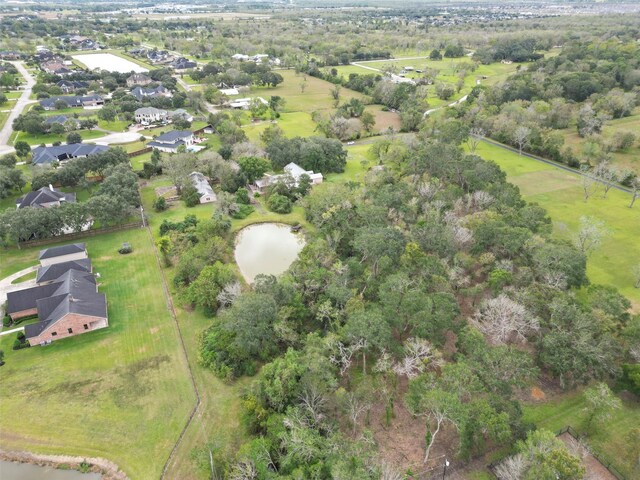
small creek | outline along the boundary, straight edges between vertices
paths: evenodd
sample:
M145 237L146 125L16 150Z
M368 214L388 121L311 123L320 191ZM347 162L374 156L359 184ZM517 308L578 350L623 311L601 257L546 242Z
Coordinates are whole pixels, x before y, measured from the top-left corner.
M304 236L299 233L293 233L288 225L272 223L265 223L247 226L239 232L236 239L235 258L243 276L248 283L252 283L258 274L265 274L278 275L286 271L295 260L305 244Z
M46 467L29 464L4 461L0 461L0 479L5 480L101 480L101 474L93 473L84 474L73 470L61 470L50 467Z

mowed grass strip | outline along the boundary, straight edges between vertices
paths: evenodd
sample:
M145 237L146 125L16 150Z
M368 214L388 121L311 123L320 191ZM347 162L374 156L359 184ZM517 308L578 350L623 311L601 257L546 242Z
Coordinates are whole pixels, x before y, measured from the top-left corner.
M628 208L631 199L631 195L611 188L605 200L602 187L585 202L580 176L486 143L480 143L477 153L486 159L496 162L507 174L509 181L519 187L524 198L530 202L536 202L546 209L553 221L555 234L561 238L570 239L579 231L579 219L583 216L596 218L604 222L609 232L600 245L588 258L588 275L592 283L609 284L618 288L620 292L632 301L635 311L640 311L640 289L634 288L632 268L640 263L640 204L636 202L635 208Z
M175 324L168 310L162 288L162 280L148 232L142 228L86 239L87 247L96 272L100 272L100 291L107 295L110 327L55 342L49 346L16 351L10 349L16 335L2 336L0 346L5 352L6 365L0 369L0 435L4 448L47 453L103 457L115 462L133 479L157 478L195 402L183 353L180 347ZM2 254L3 271L36 262L38 248ZM132 243L134 253L124 256L116 251L124 241ZM9 267L5 269L5 261L14 256Z

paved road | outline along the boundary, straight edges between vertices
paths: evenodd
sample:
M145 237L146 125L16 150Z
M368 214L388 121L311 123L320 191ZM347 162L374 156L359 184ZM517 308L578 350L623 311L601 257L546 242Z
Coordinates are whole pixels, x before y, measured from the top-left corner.
M13 131L12 124L14 120L23 110L28 104L35 103L35 101L29 99L36 81L32 75L27 71L22 62L15 61L10 63L15 66L18 71L24 78L26 82L22 95L16 101L13 108L10 113L4 126L0 132L0 154L8 153L14 151L14 148L8 144L9 139Z

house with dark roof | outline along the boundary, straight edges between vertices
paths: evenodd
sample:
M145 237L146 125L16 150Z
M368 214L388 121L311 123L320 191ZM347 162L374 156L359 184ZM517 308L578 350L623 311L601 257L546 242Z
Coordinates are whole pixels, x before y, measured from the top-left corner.
M180 57L171 62L169 66L175 70L178 71L196 68L197 67L197 63L188 59L184 57Z
M77 89L89 88L89 82L81 81L61 80L55 84L66 94L72 93Z
M47 165L56 162L63 163L71 159L85 157L108 150L108 146L79 143L77 144L71 144L47 147L40 146L32 149L32 165Z
M56 96L40 100L40 105L46 110L55 110L58 108L56 104L61 101L66 103L67 108L81 107L86 108L95 108L104 105L104 100L100 95L94 94L81 96Z
M193 172L189 175L189 179L199 195L201 204L209 203L217 201L217 196L210 185L206 178L202 173L198 172Z
M98 292L98 287L95 275L81 270L69 269L59 276L55 281L34 287L7 293L7 312L13 320L37 314L39 322L25 326L25 335L31 346L42 345L60 339L107 327L108 323L107 304L105 295Z
M151 78L141 73L135 73L127 78L126 83L129 88L136 86L136 85L145 86L153 82Z
M90 258L82 258L80 259L52 264L39 267L37 271L36 282L39 286L53 282L62 276L62 275L71 270L76 270L81 272L90 273L92 272L92 266Z
M169 61L173 58L169 52L165 50L152 50L147 53L148 60L155 64L156 63L163 63Z
M87 259L88 255L85 243L76 243L74 244L70 244L44 249L40 251L38 258L41 266L47 266L53 264L61 263L78 260Z
M65 202L72 203L76 202L76 193L66 193L56 189L50 185L28 193L24 196L17 199L16 202L16 208L19 209L28 207L35 208L47 208L59 206Z
M173 130L156 137L154 141L148 143L147 146L154 148L163 152L168 152L170 153L177 152L178 148L183 145L187 148L195 143L195 139L194 135L191 131L183 130Z
M155 98L164 97L168 98L172 97L172 92L162 85L158 85L157 87L153 88L146 88L138 86L132 89L130 93L138 100L141 101L146 98Z
M74 122L77 129L80 124L79 120L74 118L70 118L64 115L53 115L46 118L43 123L49 127L56 123L64 125L70 120Z

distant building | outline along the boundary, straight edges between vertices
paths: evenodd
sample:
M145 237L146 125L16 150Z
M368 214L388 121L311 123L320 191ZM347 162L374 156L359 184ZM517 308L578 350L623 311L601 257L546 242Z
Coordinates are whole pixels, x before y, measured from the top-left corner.
M247 55L238 53L231 56L232 59L238 61L248 61L250 57Z
M315 173L312 171L306 171L298 165L292 162L288 164L284 167L284 174L274 175L265 175L262 179L256 180L254 184L250 186L250 190L255 193L264 193L267 188L272 185L279 182L283 182L292 187L298 187L302 175L308 175L312 185L323 183L323 177L322 173Z
M151 78L141 73L135 73L127 78L126 83L129 88L136 86L136 85L145 86L153 82Z
M45 147L40 146L32 149L32 165L45 165L57 162L63 163L71 159L85 157L108 150L107 146L78 143L79 144L73 144Z
M158 85L157 87L153 88L146 88L139 86L132 89L130 93L138 100L141 101L145 98L156 98L163 97L168 98L172 97L171 91L166 88L162 85Z
M217 200L217 196L211 187L206 178L202 173L198 172L192 172L189 176L190 180L200 196L200 203L202 204L214 202Z
M76 193L66 193L56 189L51 185L28 193L24 196L17 199L16 202L16 208L20 209L28 207L37 208L47 208L59 206L63 203L76 203Z
M234 109L238 109L247 110L249 109L254 98L243 98L239 99L236 99L227 103L228 106ZM260 97L255 97L255 99L268 106L268 102L264 98Z
M81 107L86 108L96 108L104 105L104 100L101 96L94 94L81 96L56 96L40 100L40 105L46 110L56 110L57 108L56 104L60 101L66 102L67 108Z
M89 82L79 81L61 80L55 84L64 92L62 93L68 94L73 92L78 89L83 89L89 87Z
M197 63L188 59L184 57L180 57L171 62L169 66L177 71L181 71L189 69L197 68Z
M161 135L146 145L148 146L161 151L171 153L177 152L178 148L184 145L186 149L195 143L195 136L191 131L183 130L174 130Z
M171 122L174 118L179 117L184 119L190 122L193 121L193 116L183 109L177 109L173 111L170 111L153 107L144 107L137 109L134 113L136 123L143 125L148 125L156 123L161 123L165 124Z

